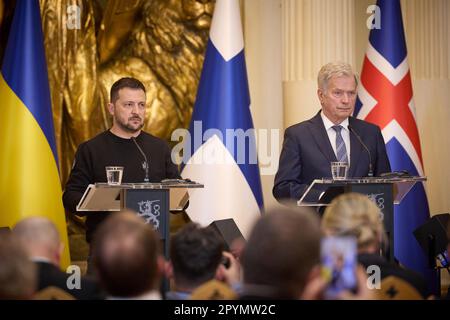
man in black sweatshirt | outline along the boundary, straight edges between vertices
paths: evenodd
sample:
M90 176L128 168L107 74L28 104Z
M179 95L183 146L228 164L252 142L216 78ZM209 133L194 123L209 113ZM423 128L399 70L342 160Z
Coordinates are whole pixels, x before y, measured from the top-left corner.
M83 143L79 146L75 156L74 164L64 191L63 198L64 207L69 211L78 215L84 215L76 211L76 207L89 184L107 181L105 166L120 166L124 167L122 183L137 183L144 182L146 177L146 161L135 143L139 145L146 156L149 169L148 174L149 182L159 182L163 179L181 178L177 167L171 160L171 150L166 142L154 136L143 131L146 105L146 93L144 85L138 80L133 78L122 78L115 82L111 88L108 110L113 117L113 124L110 129ZM109 215L105 212L89 212L86 218L86 240L90 244L94 232L98 225Z

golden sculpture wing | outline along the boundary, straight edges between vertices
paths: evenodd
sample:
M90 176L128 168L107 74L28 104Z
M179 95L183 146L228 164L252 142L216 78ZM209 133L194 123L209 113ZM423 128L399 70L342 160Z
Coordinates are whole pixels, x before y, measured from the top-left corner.
M95 21L94 2L87 0L41 0L41 11L47 60L56 139L58 151L60 158L60 165L63 183L65 182L71 167L76 147L82 142L89 138L98 131L89 124L91 115L100 99L97 87L97 70L98 66ZM69 13L68 6L76 6L79 10L79 28L68 26Z
M129 16L135 16L136 20L130 32L130 27L118 29L117 33L121 35L122 42L110 38L110 33L105 32L101 42L100 47L110 51L100 56L107 57L107 61L100 66L99 78L104 88L109 88L114 81L123 76L132 76L142 80L147 89L147 117L144 129L162 138L169 140L171 134L174 129L188 126L190 119L198 85L213 9L214 1L206 0L199 1L191 0L154 0L141 3L134 2L134 6L121 7L116 3L116 8L122 8L126 22ZM102 21L115 21L108 18ZM97 111L96 115L102 114Z
M111 59L124 43L138 20L138 16L142 7L143 0L109 0L106 5L98 34L98 41L99 59L100 65Z
M1 25L3 20L4 10L4 5L3 0L0 0L0 27Z

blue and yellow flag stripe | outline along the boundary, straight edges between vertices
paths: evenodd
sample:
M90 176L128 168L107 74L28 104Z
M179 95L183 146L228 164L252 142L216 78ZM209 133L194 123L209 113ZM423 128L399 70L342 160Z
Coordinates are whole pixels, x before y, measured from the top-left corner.
M0 156L0 201L1 205L0 218L0 226L8 226L12 227L23 218L31 216L45 216L55 223L65 244L65 248L62 259L62 267L68 266L70 261L67 232L64 209L62 202L62 193L59 174L47 70L46 64L40 13L38 0L18 0L16 6L0 75L0 95L2 99L0 123L0 145L2 149Z

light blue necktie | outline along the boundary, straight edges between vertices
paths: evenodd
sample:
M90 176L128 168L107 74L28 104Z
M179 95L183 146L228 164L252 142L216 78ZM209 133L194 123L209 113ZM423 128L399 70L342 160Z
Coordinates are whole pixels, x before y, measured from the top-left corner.
M341 134L341 130L344 128L340 125L336 125L331 127L336 131L336 152L337 160L341 162L347 162L348 164L348 157L345 144Z

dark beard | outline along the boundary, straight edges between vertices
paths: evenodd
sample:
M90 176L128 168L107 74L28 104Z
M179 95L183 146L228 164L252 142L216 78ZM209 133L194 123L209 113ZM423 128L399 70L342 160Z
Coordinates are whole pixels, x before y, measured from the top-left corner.
M118 126L124 131L128 132L129 133L135 133L139 131L143 128L144 124L143 122L136 128L135 128L131 126L126 123L121 122L117 121Z

